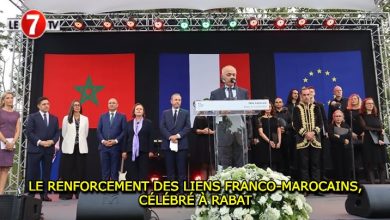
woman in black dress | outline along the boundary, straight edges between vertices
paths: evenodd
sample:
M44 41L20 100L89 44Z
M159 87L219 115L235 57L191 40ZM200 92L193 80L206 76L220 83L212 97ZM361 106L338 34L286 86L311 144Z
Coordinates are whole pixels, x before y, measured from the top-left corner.
M295 135L296 137L296 132L293 128L292 130L291 128L289 138L290 138L289 143L290 143L289 147L290 151L291 171L291 175L294 179L299 177L299 163L296 150L296 142ZM300 104L300 98L299 93L297 89L291 89L287 98L286 106L291 117L292 122L293 121L294 115L293 116L293 111L296 105Z
M353 145L354 152L354 156L353 161L354 159L356 174L361 169L363 169L362 155L363 131L359 118L360 118L360 112L362 100L358 94L351 94L348 99L348 104L346 109L344 113L345 119L345 123L347 123L352 129L352 134L351 145Z
M261 116L258 118L257 123L258 130L260 137L259 144L255 145L253 149L254 153L253 157L256 165L264 169L268 167L274 170L281 171L280 161L281 159L281 153L280 149L281 143L281 129L277 118L273 116L274 114L274 106L270 103L269 109L261 112ZM271 158L271 163L269 162Z
M213 147L214 138L213 136L214 132L212 129L212 124L206 116L196 116L194 120L193 129L194 134L195 132L196 138L196 153L195 157L196 163L201 171L201 176L202 180L207 180L210 173L210 168L211 161L215 161L210 158Z
M380 183L385 183L386 174L385 169L385 164L387 155L385 146L384 141L384 134L383 125L378 115L378 111L372 98L369 97L364 100L362 105L360 118L360 122L362 127L364 131L363 140L363 159L367 173L369 182L373 184L375 180L374 170L376 169L379 174ZM379 139L378 143L374 143L373 137L375 136Z
M334 174L335 180L351 180L352 160L352 154L350 145L351 137L351 133L350 129L348 125L344 120L344 115L341 110L337 110L333 112L331 125L330 123L329 128L329 137L331 144L331 150L333 158L333 162Z

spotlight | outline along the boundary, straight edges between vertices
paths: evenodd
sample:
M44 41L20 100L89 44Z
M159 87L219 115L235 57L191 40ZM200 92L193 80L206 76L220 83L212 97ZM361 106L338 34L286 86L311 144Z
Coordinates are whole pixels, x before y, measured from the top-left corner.
M185 20L180 21L180 28L183 30L187 30L189 27L189 22L186 18Z
M79 18L75 20L73 24L73 27L78 30L84 30L86 26L84 21L80 18Z
M160 176L156 175L158 174L154 174L150 177L150 181L152 182L161 180L160 179Z
M102 24L103 28L103 29L107 30L111 30L113 27L114 26L112 21L108 18L106 18Z
M160 19L156 19L153 24L154 27L155 28L153 29L158 31L163 29L164 27L164 21Z
M279 17L275 19L274 23L274 27L277 29L284 29L287 25L287 20L281 17Z
M136 29L137 21L133 18L129 18L126 22L126 27L131 30L132 30Z
M211 23L210 20L206 19L204 20L202 20L201 23L202 29L206 30L210 28L211 27Z
M329 17L325 19L323 23L323 27L328 28L332 28L337 24L336 19L332 17Z
M195 181L201 181L202 179L201 175L197 174L199 175L195 175L194 178Z
M305 27L305 26L307 22L307 20L306 19L301 17L302 18L297 18L296 23L297 24L295 24L297 28L301 28Z
M230 19L228 22L229 29L230 27L232 29L237 27L238 23L236 19Z
M249 18L248 23L248 28L253 29L259 28L258 27L260 23L259 20L254 17L250 17L252 18Z

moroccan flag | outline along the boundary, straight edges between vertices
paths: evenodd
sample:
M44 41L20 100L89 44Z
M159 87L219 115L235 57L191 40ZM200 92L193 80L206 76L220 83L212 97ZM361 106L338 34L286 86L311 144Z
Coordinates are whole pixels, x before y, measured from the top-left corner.
M221 86L220 80L221 70L225 65L233 65L237 70L237 85L247 89L250 94L250 67L249 54L184 54L164 53L159 56L159 107L160 117L163 110L171 108L170 99L171 95L175 92L179 92L182 96L182 108L189 110L191 114L191 122L192 124L195 116L192 103L196 100L202 100L210 97L210 93Z
M77 99L81 101L83 109L83 114L89 118L90 128L96 128L101 114L108 111L108 100L115 97L119 103L119 112L126 113L127 117L129 118L135 99L135 58L134 54L87 54L80 55L70 54L45 54L44 61L44 74L43 95L48 97L51 103L50 112L58 117L62 125L62 118L68 113L72 100Z
M360 51L346 51L342 52L328 52L306 53L274 53L275 63L277 96L284 98L285 102L289 92L293 88L299 89L305 86L314 86L316 90L316 99L326 105L333 99L333 89L337 84L343 88L343 96L346 97L353 93L358 93L361 97L365 97L365 92L363 76L363 68ZM326 111L329 109L325 106Z

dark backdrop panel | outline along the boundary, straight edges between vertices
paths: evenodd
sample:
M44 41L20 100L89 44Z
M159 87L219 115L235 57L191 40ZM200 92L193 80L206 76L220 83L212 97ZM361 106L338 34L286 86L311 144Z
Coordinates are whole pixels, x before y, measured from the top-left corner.
M160 53L224 53L250 53L252 99L265 97L274 98L276 93L275 85L274 52L294 52L298 51L305 52L332 51L359 50L362 55L366 95L374 97L377 101L377 96L371 37L370 31L276 31L240 32L137 32L115 33L79 33L45 34L42 38L35 40L31 100L31 112L37 111L35 100L42 95L43 87L44 53L73 54L126 53L135 53L136 61L136 101L144 104L148 118L152 119L158 138L158 84L158 57ZM89 179L96 179L100 177L99 161L97 149L96 130L91 130L88 140L90 151L88 158ZM62 100L51 100L52 105Z

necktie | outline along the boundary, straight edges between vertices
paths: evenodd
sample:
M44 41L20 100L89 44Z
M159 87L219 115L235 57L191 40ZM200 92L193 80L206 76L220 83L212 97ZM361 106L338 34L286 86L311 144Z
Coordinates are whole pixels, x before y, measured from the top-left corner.
M173 117L174 123L175 124L176 123L177 115L177 110L176 109Z
M110 127L112 125L114 117L114 113L110 113Z
M232 88L230 87L228 87L228 99L233 99L233 95Z
M46 113L43 114L43 119L46 126L48 126L48 122Z

